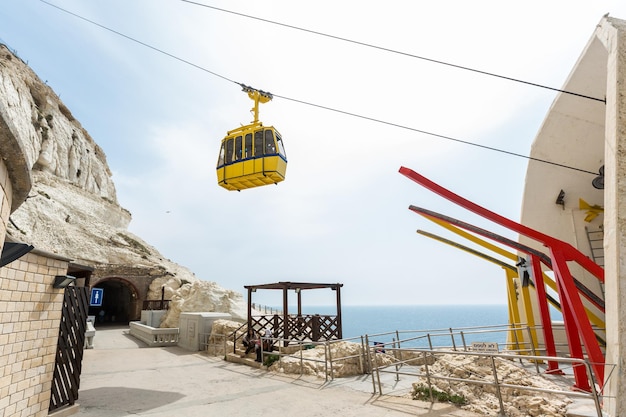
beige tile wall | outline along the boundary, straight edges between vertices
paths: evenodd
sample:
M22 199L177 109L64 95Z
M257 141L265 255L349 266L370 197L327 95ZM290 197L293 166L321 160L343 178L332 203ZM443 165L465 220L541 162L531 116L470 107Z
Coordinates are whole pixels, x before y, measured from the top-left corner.
M63 289L53 289L52 285L55 275L65 275L68 267L68 261L55 259L32 252L0 269L0 417L19 416L47 417L50 398L64 291Z

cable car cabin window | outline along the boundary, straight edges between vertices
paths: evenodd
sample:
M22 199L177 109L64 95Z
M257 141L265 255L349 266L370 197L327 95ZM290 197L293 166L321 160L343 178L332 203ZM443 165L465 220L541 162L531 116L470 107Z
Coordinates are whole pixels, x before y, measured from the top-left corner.
M278 153L286 157L286 153L284 147L283 142L279 134L277 132L276 137L278 148Z
M234 140L235 139L231 138L226 141L226 146L225 144L226 149L225 156L225 163L228 164L232 163L233 159Z
M244 152L245 150L244 157L247 159L252 157L252 135L253 134L249 133L245 135Z
M266 147L265 150L265 155L271 155L276 154L276 145L274 139L273 131L271 130L265 130L265 143Z
M264 131L260 130L254 133L254 153L255 157L259 157L263 156L263 132Z
M218 167L224 165L225 147L224 143L221 144L218 160Z
M235 139L235 159L237 160L241 160L242 156L242 136L237 136Z

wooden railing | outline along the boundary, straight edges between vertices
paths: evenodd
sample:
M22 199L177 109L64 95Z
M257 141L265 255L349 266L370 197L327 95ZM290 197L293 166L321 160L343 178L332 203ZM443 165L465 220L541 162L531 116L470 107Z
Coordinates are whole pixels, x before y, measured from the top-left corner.
M315 341L326 341L340 339L342 338L342 330L337 318L337 316L325 315L288 315L287 332L285 335L284 316L276 314L270 315L252 316L252 325L256 330L265 329L271 329L274 337L282 339L302 341L306 340Z
M49 406L50 412L69 405L73 405L78 398L86 327L88 310L88 288L70 286L65 289L59 333L55 364L51 390L51 398Z

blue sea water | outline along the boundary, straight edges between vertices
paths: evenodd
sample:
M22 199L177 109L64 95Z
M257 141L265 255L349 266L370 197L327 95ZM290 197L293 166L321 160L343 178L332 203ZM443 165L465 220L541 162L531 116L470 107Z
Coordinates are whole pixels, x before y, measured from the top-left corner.
M457 329L463 329L465 342L469 344L474 341L481 341L502 343L506 342L506 333L502 328L492 327L506 325L508 321L508 310L506 305L406 305L404 306L342 306L342 318L343 338L347 339L367 335L371 340L386 343L398 337L394 334L381 335L386 333L401 332L399 336L401 340L426 331L432 335L441 335L432 338L434 343L438 345L450 345L450 336L443 336L452 328L456 331L455 343L462 344ZM336 306L311 306L303 309L303 314L336 315ZM426 346L428 342L423 340L413 342L417 346ZM475 327L485 328L490 327L485 331L478 331Z

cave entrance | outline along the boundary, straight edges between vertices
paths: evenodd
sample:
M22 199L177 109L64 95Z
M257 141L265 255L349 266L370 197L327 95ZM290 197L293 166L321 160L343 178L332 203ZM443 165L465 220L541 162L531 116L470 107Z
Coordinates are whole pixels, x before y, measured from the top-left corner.
M89 306L89 316L95 316L96 324L127 324L131 321L140 319L137 308L138 293L133 284L128 281L118 278L111 278L97 283L93 288L98 288L103 289L102 306Z

